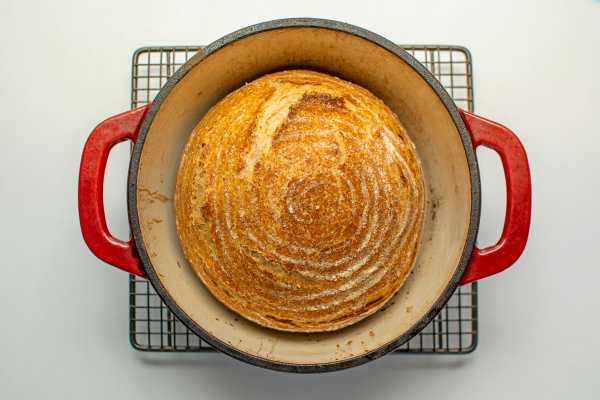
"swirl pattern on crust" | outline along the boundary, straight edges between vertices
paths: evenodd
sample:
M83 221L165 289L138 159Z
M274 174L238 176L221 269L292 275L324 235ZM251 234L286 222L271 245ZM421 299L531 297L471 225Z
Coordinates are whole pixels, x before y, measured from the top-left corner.
M192 267L212 294L224 304L242 316L263 326L285 331L308 332L331 331L350 325L377 311L399 290L414 264L421 233L424 207L423 177L414 146L397 118L384 103L364 88L332 76L305 70L292 70L265 75L231 93L210 109L193 131L182 157L176 184L176 222L182 248Z

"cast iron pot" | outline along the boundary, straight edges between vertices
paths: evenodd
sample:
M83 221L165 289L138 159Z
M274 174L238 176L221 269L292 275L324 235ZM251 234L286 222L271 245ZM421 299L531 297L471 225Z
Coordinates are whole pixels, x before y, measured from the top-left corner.
M363 364L394 350L422 330L441 309L458 286L502 271L515 262L525 247L529 229L531 200L530 174L526 154L517 137L506 127L458 109L441 85L417 60L387 39L360 28L339 22L314 19L288 19L267 22L245 28L219 39L194 56L171 77L151 104L107 119L92 131L83 150L79 180L79 213L83 237L94 254L106 262L133 274L147 277L166 304L191 330L215 348L237 359L259 366L283 371L304 372L333 371ZM234 89L266 73L293 68L313 69L338 76L367 88L384 101L399 117L415 144L422 163L427 189L427 202L423 238L414 272L385 310L347 328L334 332L310 335L281 332L262 327L237 316L213 297L192 270L182 252L176 230L173 202L177 169L183 149L192 130L211 106ZM497 244L485 249L475 247L480 211L480 183L475 147L480 145L494 149L501 158L506 179L507 205L503 233ZM103 208L103 182L106 163L111 148L123 139L135 142L129 169L128 190L128 208L133 239L127 242L114 238L107 229Z

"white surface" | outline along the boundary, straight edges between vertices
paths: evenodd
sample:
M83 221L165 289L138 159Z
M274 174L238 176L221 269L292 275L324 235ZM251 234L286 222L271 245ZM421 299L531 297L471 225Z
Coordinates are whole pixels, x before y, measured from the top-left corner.
M0 165L2 277L0 283L0 398L95 398L294 399L491 398L598 398L600 351L596 339L600 331L599 300L600 265L597 255L600 222L598 149L600 145L600 2L593 0L480 2L420 1L355 2L302 0L289 5L281 1L234 4L230 1L167 5L167 1L110 1L29 3L3 0L0 5L0 123L3 148ZM93 257L81 240L76 209L76 184L81 149L88 133L103 118L128 108L131 53L143 45L204 44L238 28L264 20L291 16L318 16L348 21L402 43L445 43L466 45L473 52L476 111L514 128L528 149L533 179L533 220L528 248L514 269L480 283L480 345L470 356L393 356L340 373L306 376L277 373L250 367L221 355L147 355L134 352L128 344L127 276ZM480 240L489 243L497 237L503 214L503 184L495 156L481 151L484 197ZM125 237L127 230L124 185L128 149L123 145L111 159L106 198L113 230Z

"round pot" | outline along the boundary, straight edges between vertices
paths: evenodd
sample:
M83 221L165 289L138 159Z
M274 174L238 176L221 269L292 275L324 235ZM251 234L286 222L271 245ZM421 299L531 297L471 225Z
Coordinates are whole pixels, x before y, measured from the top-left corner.
M245 28L217 40L191 59L172 76L151 104L107 119L93 130L83 150L79 181L79 212L83 237L94 254L108 263L134 274L147 277L161 297L177 317L195 333L215 348L235 358L261 367L294 372L316 372L337 370L362 364L394 350L422 330L441 309L458 286L499 272L510 266L522 253L528 236L531 202L530 174L525 151L516 136L508 128L459 109L440 84L418 61L387 39L360 28L339 22L314 19L288 19L263 23ZM425 219L421 245L413 273L385 310L340 331L307 335L267 329L237 316L213 297L194 273L181 250L175 223L174 198L176 174L182 152L192 130L211 106L234 89L266 73L293 68L306 68L332 74L365 87L379 97L396 113L414 142L420 157L427 187ZM481 193L475 146L488 146L501 156L507 187L507 205L504 229L497 244L483 250L474 246L479 224ZM128 139L135 142L129 169L128 208L133 239L127 242L116 239L108 232L103 209L103 178L108 154L113 144Z

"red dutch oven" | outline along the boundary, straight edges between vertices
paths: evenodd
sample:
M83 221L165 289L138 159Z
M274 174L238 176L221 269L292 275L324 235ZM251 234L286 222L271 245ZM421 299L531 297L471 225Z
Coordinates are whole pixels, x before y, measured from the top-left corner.
M316 372L337 370L362 364L394 350L419 332L434 318L458 286L498 273L513 264L524 250L529 230L531 202L530 174L525 150L514 133L504 126L459 109L437 80L417 60L387 39L355 26L333 21L313 19L287 19L267 22L245 28L219 39L194 56L169 79L152 104L114 116L100 123L91 133L82 153L79 181L79 212L83 238L93 253L106 262L133 274L147 278L170 309L195 333L218 350L243 361L266 368L296 372ZM331 74L366 87L380 98L396 113L414 142L421 160L427 188L423 240L413 273L387 308L356 324L338 331L306 335L272 330L238 317L213 297L193 272L182 252L177 235L173 202L177 169L183 149L192 130L211 106L231 91L260 76L273 71L294 68L306 68ZM505 220L501 238L495 245L482 249L474 246L479 224L481 189L475 150L476 146L486 146L497 152L501 158L506 180L507 196ZM112 236L107 227L103 207L103 180L108 155L114 144L128 139L135 143L129 168L128 189L128 209L133 240L123 241Z

